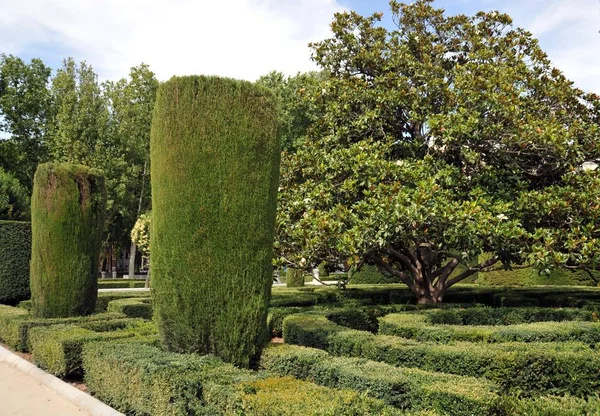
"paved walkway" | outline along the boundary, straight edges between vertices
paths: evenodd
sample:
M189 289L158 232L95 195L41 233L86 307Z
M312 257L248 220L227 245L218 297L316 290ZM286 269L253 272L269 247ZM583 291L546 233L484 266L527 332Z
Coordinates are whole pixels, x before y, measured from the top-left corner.
M5 416L71 416L75 415L80 416L89 416L89 413L82 410L72 403L59 396L47 387L39 383L34 379L4 362L0 361L0 415Z

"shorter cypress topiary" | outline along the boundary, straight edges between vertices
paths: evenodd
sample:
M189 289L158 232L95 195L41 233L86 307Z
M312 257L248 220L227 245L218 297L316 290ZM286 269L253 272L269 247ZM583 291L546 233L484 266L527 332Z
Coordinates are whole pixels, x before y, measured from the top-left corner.
M18 221L0 221L0 303L14 305L23 300L29 299L30 291L29 274L30 276L29 263L31 255L31 223Z
M32 312L37 317L62 317L84 315L94 312L97 296L97 276L106 201L104 178L100 171L79 165L46 163L39 166L35 175L32 200L32 241L31 278Z

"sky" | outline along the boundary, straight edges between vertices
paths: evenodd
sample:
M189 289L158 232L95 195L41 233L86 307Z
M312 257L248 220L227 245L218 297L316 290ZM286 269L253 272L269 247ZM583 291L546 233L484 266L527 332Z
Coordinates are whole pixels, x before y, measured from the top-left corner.
M329 36L329 25L335 12L353 10L365 15L381 11L385 13L384 26L393 27L387 0L0 0L0 53L12 54L28 60L37 56L53 68L59 68L63 58L70 56L91 64L101 80L125 77L132 66L147 63L162 81L174 75L207 74L254 80L274 69L290 75L316 68L310 59L309 42L323 40ZM517 25L533 33L556 67L562 70L579 88L600 94L600 0L436 0L434 4L450 14L497 10L510 14Z

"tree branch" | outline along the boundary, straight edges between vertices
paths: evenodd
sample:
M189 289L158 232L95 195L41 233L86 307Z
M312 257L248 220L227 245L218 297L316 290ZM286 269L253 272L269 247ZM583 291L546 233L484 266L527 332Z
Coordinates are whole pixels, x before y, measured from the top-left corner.
M381 248L380 251L395 258L407 268L416 278L419 274L415 266L411 261L409 257L393 249L394 248Z
M450 280L444 285L444 290L463 280L469 277L475 273L481 271L486 268L491 266L498 262L501 258L495 256L476 266L471 267L464 272L454 278Z
M407 285L413 290L414 284L408 275L400 271L393 269L390 265L386 263L379 257L371 253L370 257L377 265L393 276L398 277L401 281Z

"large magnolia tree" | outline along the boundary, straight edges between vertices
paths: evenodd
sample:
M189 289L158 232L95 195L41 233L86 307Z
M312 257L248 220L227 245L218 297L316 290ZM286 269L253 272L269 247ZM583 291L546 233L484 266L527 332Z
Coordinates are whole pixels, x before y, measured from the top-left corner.
M312 45L313 57L324 73L323 87L297 91L300 100L321 117L312 123L296 152L283 154L277 248L282 262L296 265L303 257L315 263L348 261L358 267L366 261L407 284L421 303L440 303L449 287L486 268L532 263L543 273L555 267L596 268L600 259L600 177L594 163L600 156L600 97L582 92L554 67L531 34L513 26L509 16L497 12L447 16L428 0L418 0L410 5L390 2L396 28L391 31L380 26L381 13L366 18L354 13L337 14L332 24L333 37Z

